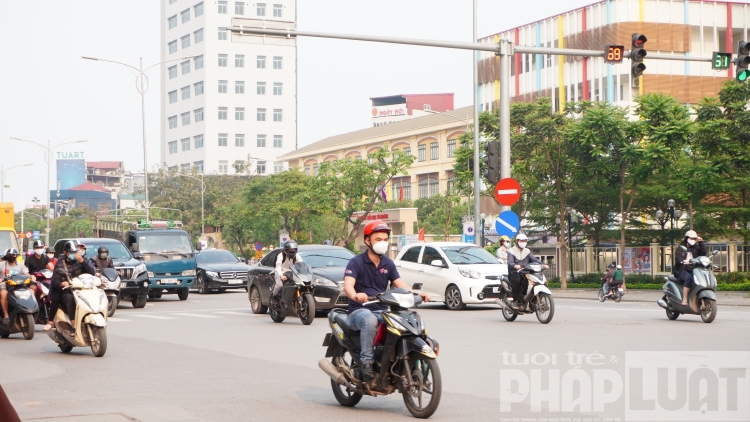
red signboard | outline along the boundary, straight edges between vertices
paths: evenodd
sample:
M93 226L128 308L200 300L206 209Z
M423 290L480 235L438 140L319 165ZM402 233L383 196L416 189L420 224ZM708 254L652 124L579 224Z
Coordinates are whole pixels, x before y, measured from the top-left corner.
M501 205L510 206L514 204L519 200L521 193L521 188L519 183L514 178L506 178L501 180L496 184L494 194L496 199Z

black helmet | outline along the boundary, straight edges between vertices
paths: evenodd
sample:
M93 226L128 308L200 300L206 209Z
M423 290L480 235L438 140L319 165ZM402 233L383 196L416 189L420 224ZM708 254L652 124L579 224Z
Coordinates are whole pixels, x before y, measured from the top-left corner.
M296 254L298 247L297 243L295 241L289 240L284 244L283 249L284 253L289 257L294 257Z
M106 258L106 257L108 254L108 248L105 246L100 246L97 251L98 255L102 258ZM102 254L107 254L104 256L102 256Z
M325 240L324 243L324 245L332 245L332 244L331 240Z
M50 246L46 248L46 253L53 253L54 255L55 251L54 248Z
M44 248L45 246L44 241L40 240L35 240L33 243L32 248L35 249L40 248Z
M71 240L64 243L63 248L63 252L77 252L78 246L77 242L73 240Z

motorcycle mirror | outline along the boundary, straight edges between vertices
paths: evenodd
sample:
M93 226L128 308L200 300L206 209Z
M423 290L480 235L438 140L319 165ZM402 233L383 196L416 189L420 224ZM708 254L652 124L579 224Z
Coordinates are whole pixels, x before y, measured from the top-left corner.
M423 283L414 283L412 287L413 290L421 290L423 285Z
M711 256L714 256L719 253L719 252L718 248L717 250L714 250Z

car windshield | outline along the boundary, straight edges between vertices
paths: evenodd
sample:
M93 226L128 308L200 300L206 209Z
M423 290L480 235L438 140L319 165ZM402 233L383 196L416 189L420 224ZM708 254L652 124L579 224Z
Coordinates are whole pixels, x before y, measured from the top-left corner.
M350 259L356 255L347 249L339 248L333 248L331 249L309 250L297 252L305 262L313 268L334 267L346 267Z
M139 251L143 254L166 254L170 253L179 254L192 254L192 249L190 240L186 234L178 231L173 233L165 232L161 232L150 234L142 234L138 238Z
M232 253L226 250L204 250L196 255L196 259L199 264L222 263L235 263L239 262L238 258Z
M4 252L5 250L10 248L14 248L20 251L18 244L17 239L14 232L7 230L2 230L0 233L0 252Z
M86 256L92 258L98 255L98 249L101 245L108 249L108 257L114 260L127 260L131 259L131 255L127 249L123 244L119 243L98 243L90 241L85 241L86 249Z
M498 264L498 260L491 254L482 248L475 246L446 246L441 248L451 263L456 264Z

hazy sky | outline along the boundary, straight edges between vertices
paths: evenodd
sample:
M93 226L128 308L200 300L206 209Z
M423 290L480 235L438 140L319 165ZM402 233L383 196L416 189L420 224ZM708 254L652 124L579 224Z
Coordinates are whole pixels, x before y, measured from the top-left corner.
M128 170L142 169L141 109L134 76L123 66L82 60L83 55L110 59L137 65L140 56L146 65L159 61L159 5L157 0L98 1L90 0L1 0L0 6L0 57L4 58L0 71L3 90L0 100L0 162L6 167L33 162L33 167L8 171L5 183L14 188L23 188L25 204L34 196L44 197L47 170L42 147L9 140L14 137L52 144L84 139L88 143L69 146L66 151L83 151L85 159L123 161ZM299 145L303 146L329 136L370 127L370 97L406 93L455 92L455 108L472 104L471 52L466 51L301 37L298 42L298 103ZM302 30L461 41L472 41L472 0L382 0L375 2L355 0L298 0L298 28ZM478 36L488 35L588 4L594 0L478 0ZM159 164L159 73L152 73L150 90L146 97L146 114L149 166ZM5 189L5 200L21 204L19 191ZM56 170L54 160L50 168L53 189ZM216 1L204 0L208 8Z

